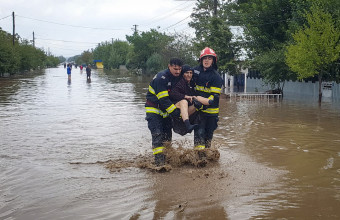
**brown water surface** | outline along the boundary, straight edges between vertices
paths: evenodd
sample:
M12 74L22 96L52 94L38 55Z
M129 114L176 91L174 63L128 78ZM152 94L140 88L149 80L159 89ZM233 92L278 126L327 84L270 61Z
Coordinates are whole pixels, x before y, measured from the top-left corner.
M229 100L224 95L221 99L219 127L214 136L213 146L221 154L218 161L210 161L204 169L179 163L166 173L157 173L140 164L152 164L151 137L145 120L144 99L151 77L131 76L124 74L111 74L95 69L90 83L79 69L73 68L71 81L67 80L66 70L62 67L47 70L39 74L12 78L0 78L0 219L190 219L340 219L340 112L338 103L325 102L320 108L315 101L286 99L282 102L267 101ZM189 154L193 145L193 133L183 137L174 134L173 147Z

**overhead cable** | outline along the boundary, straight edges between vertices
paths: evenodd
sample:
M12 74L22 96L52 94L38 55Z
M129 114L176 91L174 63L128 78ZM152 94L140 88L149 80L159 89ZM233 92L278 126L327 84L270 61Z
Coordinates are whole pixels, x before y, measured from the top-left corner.
M73 41L64 40L52 39L37 38L36 39L44 40L57 41L67 42L78 43L83 43L94 44L98 44L98 42L87 42Z
M2 18L0 18L0 20L4 19L13 15L9 15L7 16L6 16Z
M163 30L167 29L176 25L189 18L191 15L188 16L174 24L171 25L167 27L162 29Z
M181 11L181 9L179 9L175 11L175 9L187 3L188 2L185 2L181 4L176 6L168 11L167 13L160 15L154 17L150 19L151 22L147 24L141 24L144 26L150 26L152 24L164 19L168 18L177 13ZM184 6L186 7L182 8L183 9L189 6Z
M109 31L115 30L113 31L122 30L127 30L125 29L116 29L104 28L92 27L82 26L66 24L60 23L49 21L43 20L32 18L27 17L18 15L15 16L19 17L32 20L48 23L59 25L66 26L74 27L79 28L93 29L104 30L111 30Z

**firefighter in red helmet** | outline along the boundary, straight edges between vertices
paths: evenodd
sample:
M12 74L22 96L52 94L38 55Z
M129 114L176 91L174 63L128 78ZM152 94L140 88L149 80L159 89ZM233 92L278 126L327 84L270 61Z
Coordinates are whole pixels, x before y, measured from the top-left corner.
M211 105L205 106L199 111L200 116L200 120L198 125L194 131L194 141L195 149L198 150L200 158L204 159L205 156L204 151L205 148L210 148L213 134L217 127L218 118L219 110L219 99L223 82L223 81L220 75L217 71L217 56L214 50L208 47L206 47L201 51L199 61L199 66L194 68L194 76L196 84L195 88L198 95L209 99L213 101Z

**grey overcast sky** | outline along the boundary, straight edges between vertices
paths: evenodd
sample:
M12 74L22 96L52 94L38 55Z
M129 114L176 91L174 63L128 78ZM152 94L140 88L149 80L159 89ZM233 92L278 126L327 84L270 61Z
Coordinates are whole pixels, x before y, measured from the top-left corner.
M22 38L29 40L33 40L33 31L35 35L35 45L51 53L56 56L61 56L68 57L80 54L85 50L95 48L98 43L117 39L122 40L126 40L125 35L133 35L134 25L137 25L137 31L148 31L152 28L168 33L180 33L193 34L193 30L187 25L191 20L190 15L194 6L196 1L188 0L99 0L0 0L0 25L1 29L12 34L12 12L15 12L15 31Z

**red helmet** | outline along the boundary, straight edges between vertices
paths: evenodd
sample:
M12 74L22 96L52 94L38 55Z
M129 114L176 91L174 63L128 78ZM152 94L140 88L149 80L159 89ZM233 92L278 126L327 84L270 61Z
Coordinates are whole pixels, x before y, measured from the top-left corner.
M208 47L206 47L201 51L199 60L201 61L202 58L206 56L213 56L216 60L217 62L217 56L214 50Z

